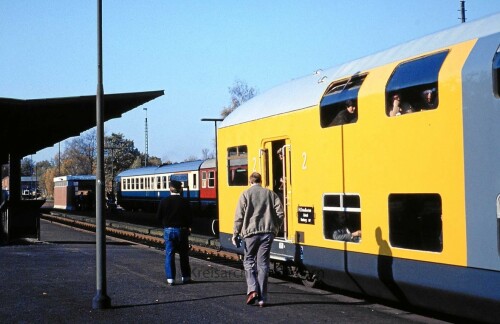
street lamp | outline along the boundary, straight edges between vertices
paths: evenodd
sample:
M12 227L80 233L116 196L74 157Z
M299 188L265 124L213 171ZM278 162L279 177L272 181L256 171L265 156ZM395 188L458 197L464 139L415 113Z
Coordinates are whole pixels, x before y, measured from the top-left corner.
M216 207L217 219L219 215L219 176L218 167L219 169L218 162L218 153L217 132L217 122L219 121L223 121L223 118L202 118L201 121L209 121L214 122L215 132L215 158L216 170L215 174L216 188Z
M148 152L148 129L147 112L147 108L143 108L143 109L146 113L145 122L145 157L144 166L147 166Z

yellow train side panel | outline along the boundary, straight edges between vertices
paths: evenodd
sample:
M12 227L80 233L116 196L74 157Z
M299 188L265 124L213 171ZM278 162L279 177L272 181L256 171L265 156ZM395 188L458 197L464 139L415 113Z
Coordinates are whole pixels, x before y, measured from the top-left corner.
M249 173L253 171L263 172L259 152L266 141L274 139L287 139L291 146L291 182L289 188L289 231L287 239L294 243L296 231L302 232L305 245L375 254L386 254L395 257L466 266L466 233L464 191L464 175L461 84L461 68L476 41L470 41L452 47L440 71L439 78L439 107L435 110L388 118L385 114L385 87L390 76L398 62L370 70L359 92L358 103L359 117L357 123L338 127L320 128L319 106L310 107L277 116L219 129L218 133L219 171L219 205L220 232L232 233L234 214L238 197L247 186L229 187L226 156L228 147L247 145ZM431 252L398 248L382 249L381 240L389 242L388 201L390 193L438 193L442 199L443 243L443 252ZM362 243L347 243L326 239L323 233L322 198L325 193L344 193L359 194L361 202L361 225L363 234ZM314 207L314 225L298 223L298 206Z

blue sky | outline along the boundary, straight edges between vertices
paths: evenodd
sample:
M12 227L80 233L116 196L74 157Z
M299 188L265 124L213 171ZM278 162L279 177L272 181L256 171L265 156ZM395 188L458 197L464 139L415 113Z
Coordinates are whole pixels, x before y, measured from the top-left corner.
M144 123L147 108L149 154L166 160L181 161L190 156L202 157L202 149L214 149L214 123L201 122L200 118L218 118L223 107L230 103L228 89L237 80L242 80L262 93L271 88L296 78L386 49L398 44L460 24L460 0L352 0L348 1L322 0L315 1L295 0L218 1L132 0L103 0L103 60L105 93L165 90L165 95L104 124L106 134L121 133L143 151L145 146ZM18 0L0 0L0 97L27 99L95 95L97 86L97 1L52 0L48 1ZM466 0L467 20L472 21L500 11L500 0ZM35 161L54 158L58 151L58 144L32 155Z

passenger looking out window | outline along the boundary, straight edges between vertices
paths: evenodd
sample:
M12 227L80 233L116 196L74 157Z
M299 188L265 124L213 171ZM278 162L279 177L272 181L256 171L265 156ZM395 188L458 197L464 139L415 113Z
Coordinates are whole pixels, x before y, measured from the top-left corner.
M348 227L346 221L346 216L344 212L339 212L338 215L337 220L337 224L336 228L333 233L333 239L336 240L351 242L359 242L361 238L361 230L356 230L352 232L351 231Z
M408 113L434 109L438 108L438 79L440 70L449 51L440 52L401 63L396 67L387 84L386 89L386 115L391 117L401 115Z
M420 108L423 110L435 109L437 106L435 93L435 89L433 88L434 89L429 89L422 92L422 98L423 100Z
M361 238L361 218L360 197L355 194L325 194L323 197L323 233L325 239L330 240L359 243Z
M330 125L330 126L334 126L346 124L353 123L357 121L357 111L355 102L352 100L347 100L345 104L345 109L341 110L335 117Z
M320 124L322 128L348 124L356 123L358 119L358 93L367 74L355 74L346 79L335 81L329 85L320 103Z
M388 108L390 117L398 116L400 115L414 112L414 110L412 106L407 102L403 102L399 93L395 93L392 97L392 105Z

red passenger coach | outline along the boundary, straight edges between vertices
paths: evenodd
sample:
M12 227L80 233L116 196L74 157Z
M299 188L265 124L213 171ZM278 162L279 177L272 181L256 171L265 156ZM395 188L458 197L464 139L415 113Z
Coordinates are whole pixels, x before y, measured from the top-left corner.
M216 166L215 159L210 159L203 162L200 167L200 200L205 203L209 205L215 205L216 201Z

